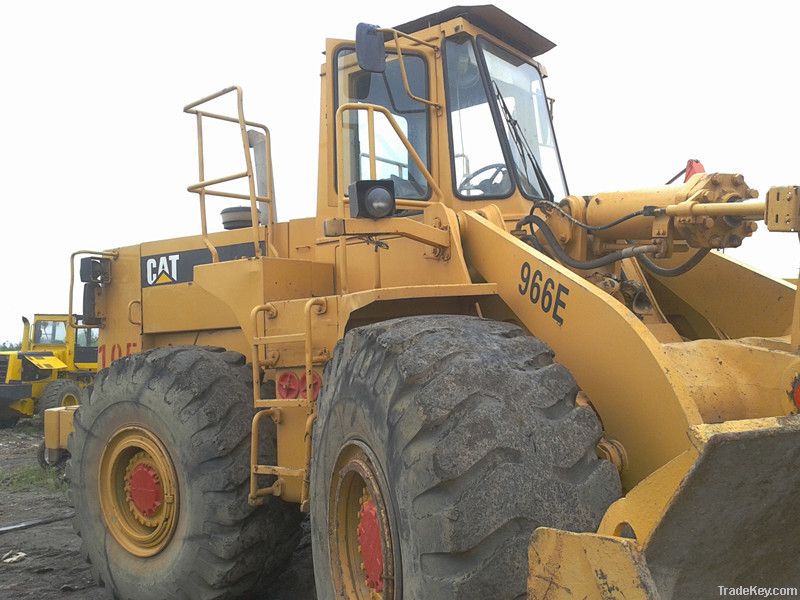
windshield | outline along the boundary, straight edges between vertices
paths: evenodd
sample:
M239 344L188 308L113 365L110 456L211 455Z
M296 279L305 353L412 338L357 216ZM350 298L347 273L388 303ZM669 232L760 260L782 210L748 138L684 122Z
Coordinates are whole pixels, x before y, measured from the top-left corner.
M501 122L514 163L514 168L522 193L528 198L549 198L548 187L556 201L567 195L567 189L561 166L541 76L535 67L482 38L479 43L487 68L490 93L496 98Z
M465 34L447 38L445 49L446 66L447 104L453 151L453 168L456 193L465 199L507 198L513 192L513 184L507 172L506 163L498 136L490 134L495 128L489 101L475 54L472 37Z
M62 321L36 321L34 328L34 343L39 344L64 344L66 340L66 323Z

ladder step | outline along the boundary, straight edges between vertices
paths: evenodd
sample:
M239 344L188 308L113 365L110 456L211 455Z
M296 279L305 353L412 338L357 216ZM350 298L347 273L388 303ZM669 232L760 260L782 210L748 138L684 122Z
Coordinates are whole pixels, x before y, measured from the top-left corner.
M284 407L288 408L297 407L308 407L310 403L307 399L299 398L297 399L256 399L254 403L255 408L277 408Z
M260 475L273 475L281 477L294 478L304 478L306 469L282 467L265 465L255 465L253 468L253 473Z
M274 344L305 342L306 337L304 333L297 333L295 334L285 334L262 336L253 338L253 344L257 346L262 346Z

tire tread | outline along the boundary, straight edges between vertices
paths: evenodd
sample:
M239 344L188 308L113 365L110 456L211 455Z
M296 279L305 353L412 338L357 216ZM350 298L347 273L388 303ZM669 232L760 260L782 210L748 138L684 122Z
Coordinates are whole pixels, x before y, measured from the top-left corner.
M195 600L215 600L242 597L256 584L265 566L272 567L290 554L298 534L299 510L276 499L266 507L254 508L248 505L250 423L253 408L249 396L251 372L241 354L216 348L174 347L153 350L122 358L97 374L93 392L84 400L74 419L75 428L69 439L71 457L66 470L68 481L80 482L82 468L80 449L90 435L91 423L106 409L111 409L122 390L135 389L134 402L153 403L155 395L163 405L161 415L176 419L191 431L185 442L191 447L194 458L186 473L195 510L203 510L204 520L202 539L183 540L182 544L190 544L196 555L185 570L172 576L173 584L166 582L162 595L171 597L170 586L176 585ZM135 594L115 589L109 565L102 564L106 557L92 549L83 533L86 526L78 509L73 527L82 539L81 551L91 565L97 583L105 586L108 597L133 598ZM69 492L73 503L80 507L88 501L80 485L71 486Z
M575 404L578 386L566 367L553 361L554 354L545 344L513 324L456 315L439 315L402 318L354 329L337 346L326 369L314 434L315 450L322 442L322 425L356 380L369 390L374 407L363 411L386 437L387 479L395 484L405 521L402 539L413 538L413 557L403 545L403 572L414 572L403 594L445 599L514 599L525 595L528 541L535 527L547 526L576 531L595 530L609 505L621 495L619 476L613 465L596 457L595 446L603 431L592 409ZM312 530L315 536L315 560L327 565L327 542L317 523ZM326 488L318 473L312 473L312 491ZM320 597L327 598L327 583L317 584ZM318 517L312 509L312 525Z

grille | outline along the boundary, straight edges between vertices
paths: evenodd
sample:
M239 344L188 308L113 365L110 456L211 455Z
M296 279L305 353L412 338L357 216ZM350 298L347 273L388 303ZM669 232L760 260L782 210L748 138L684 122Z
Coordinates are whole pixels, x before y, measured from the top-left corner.
M9 356L0 354L0 383L5 383L9 364Z

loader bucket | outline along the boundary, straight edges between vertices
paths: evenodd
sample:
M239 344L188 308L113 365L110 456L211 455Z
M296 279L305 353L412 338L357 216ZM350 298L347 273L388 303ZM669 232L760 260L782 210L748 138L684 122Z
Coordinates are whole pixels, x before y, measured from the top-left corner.
M534 532L529 551L529 598L545 599L568 598L630 598L653 599L713 598L724 595L722 588L800 588L800 415L694 426L691 434L700 454L669 502L653 532L645 542L595 534L578 534L542 528Z

